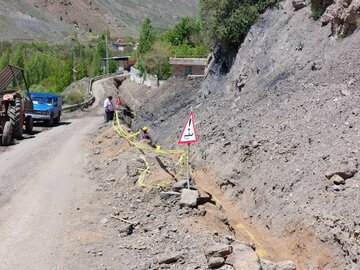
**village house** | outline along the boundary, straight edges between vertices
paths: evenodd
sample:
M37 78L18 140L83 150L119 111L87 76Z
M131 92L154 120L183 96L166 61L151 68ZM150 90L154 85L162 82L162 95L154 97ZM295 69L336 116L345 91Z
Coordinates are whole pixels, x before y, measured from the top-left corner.
M205 58L170 58L170 63L172 67L173 76L178 77L185 77L189 75L205 75L208 60Z

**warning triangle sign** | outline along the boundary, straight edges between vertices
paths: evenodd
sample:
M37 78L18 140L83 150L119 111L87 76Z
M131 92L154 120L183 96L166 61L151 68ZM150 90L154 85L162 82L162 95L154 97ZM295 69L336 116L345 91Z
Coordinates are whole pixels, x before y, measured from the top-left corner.
M178 144L189 144L193 143L198 142L198 139L197 134L195 128L194 120L194 116L193 112L190 112L190 114L186 123L183 128L181 136L178 142Z

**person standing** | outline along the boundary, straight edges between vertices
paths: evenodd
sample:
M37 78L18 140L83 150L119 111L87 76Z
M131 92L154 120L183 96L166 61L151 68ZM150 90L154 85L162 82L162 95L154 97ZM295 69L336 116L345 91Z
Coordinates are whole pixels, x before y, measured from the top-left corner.
M114 116L114 106L112 102L113 97L112 96L108 96L106 100L105 98L104 105L104 106L106 117L106 122L112 121Z

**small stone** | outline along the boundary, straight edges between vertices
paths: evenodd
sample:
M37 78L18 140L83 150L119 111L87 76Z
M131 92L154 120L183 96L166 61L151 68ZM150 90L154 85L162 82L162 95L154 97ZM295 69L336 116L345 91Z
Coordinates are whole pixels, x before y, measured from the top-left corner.
M172 189L173 191L178 192L185 188L187 185L187 180L181 180L183 181L179 181L173 184Z
M350 96L351 95L350 91L346 89L342 89L341 92L342 95L346 96Z
M330 180L336 185L340 185L341 183L341 185L345 184L345 180L341 177L339 175L335 174L336 175L332 176Z
M262 145L258 142L257 141L253 141L252 144L253 149L254 148L257 148Z
M277 270L277 266L276 263L275 263L271 261L262 259L261 262L261 269L264 270Z
M102 224L107 224L108 223L108 219L104 218L99 222Z
M207 192L201 190L197 191L199 192L198 204L204 204L211 201L212 197L212 195Z
M282 261L284 262L279 262L278 261L276 270L296 270L296 268L295 264L291 261Z
M225 257L231 254L232 252L232 247L228 245L219 243L219 244L214 245L209 247L205 250L205 253L206 257Z
M343 189L338 185L333 185L333 190L335 191L339 191Z
M126 224L118 228L118 232L121 234L126 235L131 235L133 233L134 229L134 225L130 224Z
M172 253L168 253L161 255L163 256L158 257L158 264L168 264L176 262L182 257L182 253L178 252L174 252Z
M221 257L211 257L210 259L209 257L208 263L208 267L211 269L217 268L223 265L225 261L225 258Z
M180 207L187 207L194 208L197 206L199 197L199 194L197 190L183 189L181 195L180 203Z
M336 174L341 177L345 180L352 177L357 173L357 169L347 169L343 170L333 171L328 172L325 174L326 178L330 179Z

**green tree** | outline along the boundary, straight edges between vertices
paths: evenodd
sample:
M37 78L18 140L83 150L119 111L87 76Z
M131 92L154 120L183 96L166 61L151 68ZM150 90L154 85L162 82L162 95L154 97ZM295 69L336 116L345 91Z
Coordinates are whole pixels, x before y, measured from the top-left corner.
M150 74L156 74L159 84L159 80L166 79L171 76L171 67L169 63L169 59L171 55L171 46L169 43L161 41L157 41L152 47L150 51L145 54L144 59L144 67L146 72Z
M203 28L213 47L220 45L223 48L229 50L236 50L244 40L250 27L256 22L262 12L268 7L278 2L278 0L204 0L200 0L200 6L201 10L200 14Z
M110 60L109 63L109 72L111 73L115 73L117 71L118 67L117 63L113 60Z
M155 33L153 27L149 18L147 17L144 22L141 28L140 35L140 42L139 46L138 51L141 57L143 55L151 49L151 47L155 40Z
M88 76L87 63L85 60L81 60L77 63L76 72L77 70L76 76L76 80L81 80L81 79L86 77Z
M6 50L2 52L0 59L0 70L4 69L9 63L10 59L10 54L9 50Z
M13 65L22 68L24 67L24 49L23 47L18 45L12 53L9 61L11 65Z
M186 43L191 45L195 44L199 35L200 31L200 24L197 18L183 17L178 24L177 23L171 31L170 29L169 40L172 44L176 46L179 45Z
M69 85L70 85L73 79L73 62L71 58L60 65L57 71L57 77L56 81L57 85L57 91L60 91L67 87Z

